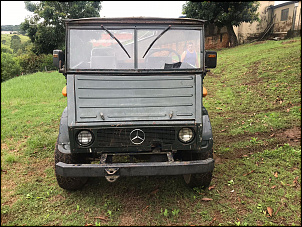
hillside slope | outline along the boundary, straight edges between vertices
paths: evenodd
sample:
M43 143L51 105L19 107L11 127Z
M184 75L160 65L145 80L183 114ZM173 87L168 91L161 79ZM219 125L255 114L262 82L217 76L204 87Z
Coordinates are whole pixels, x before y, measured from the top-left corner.
M92 179L81 191L71 192L65 191L57 185L54 170L54 147L59 131L60 117L68 102L61 92L66 82L64 76L56 72L46 72L20 76L1 83L1 225L73 225L77 226L124 225L250 225L254 226L259 225L301 225L301 44L301 38L280 41L268 41L244 45L218 51L218 67L207 74L203 82L209 93L203 100L209 114L213 130L215 158L215 167L210 188L206 190L196 188L192 190L185 186L180 176L119 178L115 183L109 183L103 178Z

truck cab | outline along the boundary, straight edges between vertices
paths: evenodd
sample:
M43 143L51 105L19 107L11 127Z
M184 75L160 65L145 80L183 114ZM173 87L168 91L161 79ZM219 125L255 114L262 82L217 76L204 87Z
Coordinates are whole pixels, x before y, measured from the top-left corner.
M191 187L209 187L214 167L212 129L208 113L203 104L206 89L203 86L203 80L209 68L216 68L217 53L213 51L206 51L204 47L204 20L185 18L134 18L89 18L65 20L66 32L66 51L53 50L53 62L66 79L67 106L62 114L57 142L55 148L55 173L59 186L68 190L76 190L82 188L90 177L104 177L111 183L124 176L141 176L178 175L183 176L185 183Z

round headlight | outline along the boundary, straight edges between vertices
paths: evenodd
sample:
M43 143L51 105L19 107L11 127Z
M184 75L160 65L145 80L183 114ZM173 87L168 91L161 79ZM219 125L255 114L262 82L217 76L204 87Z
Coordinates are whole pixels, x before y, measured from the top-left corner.
M192 141L194 137L194 133L192 129L190 128L182 128L179 132L178 136L179 136L180 141L184 143L188 143Z
M83 146L87 146L91 144L93 139L93 136L91 132L87 130L84 130L80 131L77 135L77 140L79 144L79 145Z

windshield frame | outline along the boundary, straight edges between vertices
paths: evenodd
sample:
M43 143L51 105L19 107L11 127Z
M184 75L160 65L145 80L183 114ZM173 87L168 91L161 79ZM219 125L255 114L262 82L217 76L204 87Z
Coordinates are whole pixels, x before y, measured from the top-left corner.
M200 56L199 68L188 68L180 69L182 68L168 70L166 69L138 69L138 43L137 36L138 30L144 30L148 29L153 30L157 30L161 29L164 30L167 28L167 24L110 24L103 23L95 24L73 24L69 25L66 22L66 45L65 54L66 58L65 65L66 73L106 73L131 74L136 73L142 74L165 73L163 74L187 73L187 72L199 74L203 73L205 69L204 62L205 53L204 46L204 24L196 25L182 25L170 23L169 31L178 30L200 30ZM109 30L130 29L134 31L134 69L73 69L69 68L70 54L70 32L72 29L89 30L104 30L103 26Z

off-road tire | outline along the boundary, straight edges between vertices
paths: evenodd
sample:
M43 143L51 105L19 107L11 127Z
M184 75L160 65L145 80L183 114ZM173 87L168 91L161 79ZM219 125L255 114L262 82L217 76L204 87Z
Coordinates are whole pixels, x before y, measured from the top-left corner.
M212 179L212 172L214 171L210 171L210 172L194 174L189 174L183 175L185 183L191 188L198 187L205 189L205 188L209 187L210 184ZM213 158L213 149L201 154L196 153L186 154L183 155L183 160L189 161L194 160L204 160L208 158Z
M87 177L64 177L60 175L58 175L55 167L55 173L58 184L61 188L68 190L77 190L82 188L86 183L88 179ZM55 166L58 162L62 162L68 164L80 164L87 163L87 161L82 157L77 155L61 153L58 149L58 140L55 146L55 152L54 157L55 155Z

